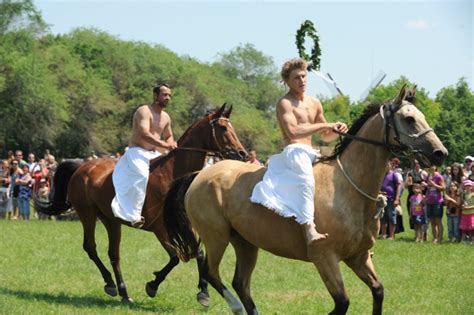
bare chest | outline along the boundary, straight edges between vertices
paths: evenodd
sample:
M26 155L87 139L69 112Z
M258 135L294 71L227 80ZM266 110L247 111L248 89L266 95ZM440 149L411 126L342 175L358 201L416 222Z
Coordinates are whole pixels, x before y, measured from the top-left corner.
M298 123L314 123L317 112L316 114L316 109L313 107L303 104L293 108L293 113Z
M150 116L150 128L152 133L156 133L161 134L165 128L168 123L168 119L165 115L157 113L152 113Z

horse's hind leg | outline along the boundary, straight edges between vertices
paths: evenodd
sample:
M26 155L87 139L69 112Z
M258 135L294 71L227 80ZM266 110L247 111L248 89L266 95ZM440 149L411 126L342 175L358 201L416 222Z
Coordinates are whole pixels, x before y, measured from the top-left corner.
M232 294L222 282L219 273L219 266L229 241L229 232L225 233L216 233L212 236L208 228L208 230L201 234L201 237L206 249L206 264L204 270L205 277L206 279L226 301L234 314L244 314L244 308L237 298Z
M196 257L197 265L199 276L198 288L201 290L197 293L197 299L200 304L206 307L208 307L209 306L210 298L208 291L208 282L205 280L204 275L206 271L205 269L206 267L206 259L203 250L201 249Z
M358 257L348 260L344 261L357 275L362 281L368 285L372 292L373 298L373 314L382 314L382 307L384 296L384 290L383 286L375 272L374 266L372 260L368 251Z
M335 309L329 314L346 314L347 310L349 306L349 299L345 290L338 259L332 254L327 254L323 257L321 256L315 259L313 262L316 266L322 279L333 299L335 304Z
M81 216L82 212L81 214L76 207L76 210L80 217L83 227L84 233L83 248L86 252L91 260L95 263L99 270L106 284L104 287L104 291L111 296L117 296L117 289L115 284L109 271L102 262L97 253L96 246L95 238L96 218L95 216L87 218Z
M114 271L115 276L119 293L122 298L122 302L129 303L133 303L133 301L128 295L127 289L124 281L122 275L120 265L120 252L121 230L121 223L104 217L100 217L107 231L109 240L109 246L108 253L111 264Z
M254 315L259 314L257 310L250 293L251 276L256 264L258 252L258 248L251 244L240 236L232 236L231 242L235 250L236 256L236 267L232 284L240 299L244 305L246 312Z

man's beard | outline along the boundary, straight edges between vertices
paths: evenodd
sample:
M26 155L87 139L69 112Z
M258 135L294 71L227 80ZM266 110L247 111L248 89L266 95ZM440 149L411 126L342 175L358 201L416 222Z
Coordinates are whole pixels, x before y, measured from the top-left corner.
M157 101L157 103L160 107L164 108L167 107L167 106L169 102L167 101Z

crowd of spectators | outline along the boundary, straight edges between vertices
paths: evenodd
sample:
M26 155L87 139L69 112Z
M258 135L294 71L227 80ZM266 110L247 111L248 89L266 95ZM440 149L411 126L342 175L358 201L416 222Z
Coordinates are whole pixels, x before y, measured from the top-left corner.
M427 232L431 226L433 243L440 243L443 239L443 228L442 218L445 213L447 217L447 239L452 242L474 243L474 157L467 155L463 163L454 163L445 167L442 173L434 165L428 169L422 169L418 161L414 160L410 168L401 171L399 158L394 158L389 161L381 190L388 200L381 219L381 226L379 238L395 239L395 234L404 231L402 216L401 198L403 191L407 191L406 207L409 220L410 228L414 230L414 241L419 242L427 241ZM32 215L40 219L46 219L50 217L40 213L31 213L32 196L43 202L48 201L52 177L58 164L54 156L47 150L42 158L37 160L36 155L30 151L25 162L22 150L8 151L7 157L1 160L0 181L0 219L23 220L29 220ZM257 158L257 151L251 150L247 163L261 165ZM86 160L99 158L92 151ZM120 154L116 153L115 159L120 158ZM211 166L215 161L207 161Z
M408 191L406 207L408 211L410 227L415 230L414 239L417 243L427 241L427 231L431 225L433 243L440 243L443 239L444 227L441 219L446 213L448 230L447 239L451 242L464 242L470 244L474 244L474 156L466 156L463 163L454 163L445 167L442 173L435 165L427 169L422 169L418 161L414 160L412 166L404 172L398 167L400 161L396 158L392 159L388 164L381 191L388 199L381 222L382 226L379 237L383 239L387 238L394 239L397 231L403 231L401 216L402 210L400 206L400 198L404 187Z
M25 162L22 150L14 151L8 151L7 157L1 160L0 183L0 219L21 220L29 220L32 214L31 200L34 195L40 200L47 201L51 185L51 178L55 171L58 164L52 154L47 150L42 158L37 161L35 153L30 152ZM33 215L41 219L45 219L49 217L42 214L34 213Z

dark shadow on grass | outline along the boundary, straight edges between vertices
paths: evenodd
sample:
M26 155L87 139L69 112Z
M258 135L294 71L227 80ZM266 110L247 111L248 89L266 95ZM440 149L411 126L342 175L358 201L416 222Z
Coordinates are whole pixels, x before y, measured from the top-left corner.
M175 307L171 306L162 306L154 307L142 305L137 303L129 305L125 304L118 300L106 300L97 297L79 296L74 296L63 293L56 294L50 293L41 293L22 290L13 290L0 287L0 295L8 295L31 302L33 300L43 301L52 304L56 304L69 305L78 308L88 308L92 307L107 308L114 307L127 308L133 310L139 310L151 312L166 313L175 311Z

